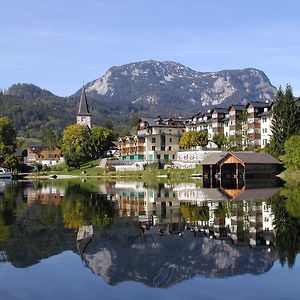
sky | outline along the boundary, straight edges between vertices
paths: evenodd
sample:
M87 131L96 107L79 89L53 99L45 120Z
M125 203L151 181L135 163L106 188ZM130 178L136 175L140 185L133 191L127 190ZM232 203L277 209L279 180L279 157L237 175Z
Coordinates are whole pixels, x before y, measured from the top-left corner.
M111 67L151 59L161 61L175 61L200 72L230 69L241 69L251 67L263 70L276 88L291 83L295 96L300 96L300 0L138 0L0 0L0 89L6 89L14 83L31 83L61 96L71 95L85 83L101 77Z

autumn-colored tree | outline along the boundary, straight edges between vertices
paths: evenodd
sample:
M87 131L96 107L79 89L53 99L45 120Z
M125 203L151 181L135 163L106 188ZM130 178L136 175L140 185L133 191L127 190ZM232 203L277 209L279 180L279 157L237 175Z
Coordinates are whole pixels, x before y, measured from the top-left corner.
M199 146L203 147L207 145L208 141L208 135L206 131L200 130L202 131L190 131L186 132L182 135L179 143L182 148L190 148Z
M89 127L77 124L74 124L69 126L65 129L63 133L62 144L62 149L65 160L68 167L80 167L81 164L87 161L91 158L89 144L90 132Z

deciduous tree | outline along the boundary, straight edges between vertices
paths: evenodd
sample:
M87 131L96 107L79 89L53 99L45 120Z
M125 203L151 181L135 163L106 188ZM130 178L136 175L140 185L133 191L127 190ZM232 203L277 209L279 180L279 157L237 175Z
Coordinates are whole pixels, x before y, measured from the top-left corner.
M98 127L96 126L92 128L90 137L89 138L89 142L90 154L93 159L96 159L101 157L105 151L109 148L111 141L115 139L115 133L111 130L107 128L103 127Z
M300 169L300 146L299 148L300 142L300 135L293 135L285 142L284 147L284 151L285 153L281 158L287 168L295 170Z
M10 155L14 153L16 146L16 135L17 137L16 131L15 131L11 121L6 117L0 117L0 157L4 158L4 160L7 155Z
M218 133L214 135L212 141L220 148L226 144L227 140L227 139L223 133Z
M80 167L80 165L90 159L90 151L89 144L90 132L88 127L78 124L74 124L69 126L65 129L63 133L62 144L62 149L65 160L68 167Z
M207 132L202 130L203 131L190 131L186 132L182 135L179 143L182 148L190 148L198 146L206 146L208 142L208 137Z

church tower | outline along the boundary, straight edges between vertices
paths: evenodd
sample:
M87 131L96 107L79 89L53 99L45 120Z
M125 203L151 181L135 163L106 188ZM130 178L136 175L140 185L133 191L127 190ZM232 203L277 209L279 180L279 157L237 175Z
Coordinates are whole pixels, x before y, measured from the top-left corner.
M83 86L82 90L81 95L78 112L77 115L77 124L89 126L88 127L91 129L91 115L89 111L89 107L87 101L87 100L85 92L85 88Z

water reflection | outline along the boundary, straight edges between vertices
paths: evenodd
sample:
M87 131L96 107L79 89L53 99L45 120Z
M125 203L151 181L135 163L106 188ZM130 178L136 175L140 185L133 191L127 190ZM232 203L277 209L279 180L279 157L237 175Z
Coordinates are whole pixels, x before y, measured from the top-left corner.
M108 283L113 285L128 280L139 281L151 287L166 287L198 275L209 277L225 277L248 273L260 274L269 271L277 257L281 263L292 267L300 247L300 235L299 202L300 188L295 183L288 183L281 190L269 181L265 188L257 188L254 182L236 186L217 183L213 188L200 187L192 183L152 184L137 182L118 182L102 184L97 183L65 182L58 181L52 184L42 183L12 183L4 185L0 192L0 263L7 261L16 267L26 267L37 263L42 259L70 250L80 255L85 265L94 273L100 276ZM93 233L86 239L78 239L83 228L92 228Z

